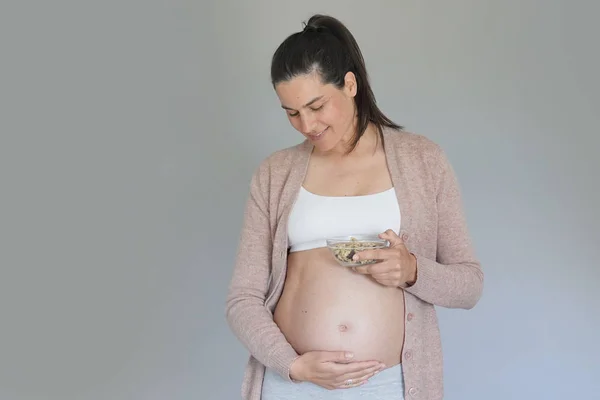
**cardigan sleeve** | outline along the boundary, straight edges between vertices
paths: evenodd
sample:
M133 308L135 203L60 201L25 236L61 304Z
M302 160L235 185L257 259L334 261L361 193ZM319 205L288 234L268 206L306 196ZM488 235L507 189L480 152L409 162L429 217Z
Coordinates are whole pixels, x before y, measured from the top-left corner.
M273 246L270 231L268 203L265 199L268 188L268 170L264 164L252 176L249 196L246 203L241 234L233 274L229 287L226 304L226 319L233 332L254 358L264 365L278 372L281 376L290 381L289 368L298 355L273 320L273 316L265 304L268 290Z
M417 260L417 278L415 283L404 290L429 303L448 308L457 308L470 309L476 305L482 294L484 277L480 264L475 256L464 215L460 191L455 173L443 151L437 146L435 171L437 192L437 252L435 261L413 252Z

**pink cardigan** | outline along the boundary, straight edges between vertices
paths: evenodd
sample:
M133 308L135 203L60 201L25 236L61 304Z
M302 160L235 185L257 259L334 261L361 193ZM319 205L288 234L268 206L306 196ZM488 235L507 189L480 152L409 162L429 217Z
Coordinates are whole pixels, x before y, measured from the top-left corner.
M483 273L473 250L463 212L459 188L453 169L439 146L423 136L408 132L384 129L384 145L388 166L402 214L401 233L408 248L417 258L418 273L416 283L404 290L405 304L405 336L403 362L403 373L406 399L436 400L443 398L442 353L435 306L469 309L475 306L482 294ZM260 400L265 365L289 380L289 366L299 356L273 321L273 312L283 289L287 263L287 218L303 181L313 147L309 141L300 144L274 153L261 163L251 180L249 197L247 201L236 262L229 288L226 306L226 318L233 332L250 353L242 385L243 400Z

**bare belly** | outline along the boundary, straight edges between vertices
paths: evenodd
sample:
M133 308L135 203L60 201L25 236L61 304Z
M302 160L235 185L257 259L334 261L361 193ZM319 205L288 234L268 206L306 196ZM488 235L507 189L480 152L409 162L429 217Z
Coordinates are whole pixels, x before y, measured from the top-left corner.
M339 351L353 351L356 360L377 360L384 363L389 367L398 364L401 360L402 345L404 338L404 297L401 289L382 286L371 278L354 272L349 268L338 265L327 249L322 248L290 254L283 292L275 309L274 320L295 350L300 354L314 350Z

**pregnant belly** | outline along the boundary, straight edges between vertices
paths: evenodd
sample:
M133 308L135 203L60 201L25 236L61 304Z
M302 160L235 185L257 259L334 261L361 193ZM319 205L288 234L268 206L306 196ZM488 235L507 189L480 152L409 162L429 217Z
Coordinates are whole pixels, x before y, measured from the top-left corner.
M332 259L327 249L317 249L290 255L288 262L288 269L283 292L275 310L274 319L289 342L299 354L315 350L338 351L353 351L356 360L378 360L390 366L399 364L404 336L404 297L401 289L385 287L366 276L355 273L349 268L340 266Z

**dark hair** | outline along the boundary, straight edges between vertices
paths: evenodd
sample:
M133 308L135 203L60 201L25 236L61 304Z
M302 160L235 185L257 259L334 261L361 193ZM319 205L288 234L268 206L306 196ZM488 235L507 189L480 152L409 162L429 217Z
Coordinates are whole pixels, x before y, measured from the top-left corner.
M333 84L339 89L344 88L346 72L352 72L356 76L357 86L357 93L355 97L356 112L358 119L356 133L352 142L350 151L354 149L371 121L377 128L380 136L383 140L383 127L388 127L399 130L404 128L396 124L387 117L383 113L377 106L374 94L370 85L363 56L355 39L345 25L335 18L326 15L316 14L311 17L305 25L303 31L292 34L283 41L273 55L271 67L271 80L274 87L279 83L288 81L295 77L317 72L323 84Z

